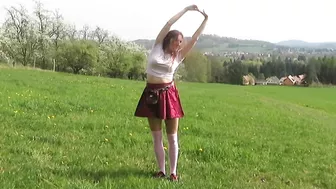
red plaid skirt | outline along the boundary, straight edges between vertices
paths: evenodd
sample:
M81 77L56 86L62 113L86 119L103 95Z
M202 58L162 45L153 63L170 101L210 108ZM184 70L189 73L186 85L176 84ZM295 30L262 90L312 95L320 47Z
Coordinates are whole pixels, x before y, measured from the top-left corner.
M140 98L137 106L134 115L138 117L154 117L162 119L166 119L179 118L183 117L184 115L183 109L181 104L178 91L174 83L172 82L170 83L157 84L153 84L147 83L147 84ZM147 103L146 99L149 95L148 91L157 89L157 103L153 104Z

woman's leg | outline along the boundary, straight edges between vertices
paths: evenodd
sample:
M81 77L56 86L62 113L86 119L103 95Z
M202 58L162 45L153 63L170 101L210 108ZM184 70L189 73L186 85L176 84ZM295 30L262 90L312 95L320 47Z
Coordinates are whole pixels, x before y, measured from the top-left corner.
M161 171L165 174L165 153L163 145L162 134L161 124L162 126L162 120L157 118L148 118L148 120L152 134L153 140L154 150L156 157L157 162L160 170Z
M178 134L177 136L178 130L178 126L179 120L180 119L176 118L174 119L165 120L167 136L169 145L169 149L170 167L170 173L175 175L174 176L178 175L177 174L177 169L178 151Z

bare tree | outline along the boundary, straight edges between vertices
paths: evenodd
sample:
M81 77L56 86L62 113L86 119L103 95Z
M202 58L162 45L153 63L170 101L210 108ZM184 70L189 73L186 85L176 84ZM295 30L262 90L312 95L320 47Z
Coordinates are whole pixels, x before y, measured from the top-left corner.
M25 67L31 62L31 58L33 55L36 48L37 41L36 38L36 32L34 29L34 24L30 21L30 17L28 16L27 11L21 4L19 9L13 7L6 9L8 17L5 22L3 26L4 31L3 35L3 39L1 43L2 48L6 51L8 56L14 60L13 65L14 67L16 62L22 63Z
M93 31L93 39L97 41L99 45L100 45L106 41L106 40L109 36L109 35L108 31L103 29L99 27L95 27L97 28Z

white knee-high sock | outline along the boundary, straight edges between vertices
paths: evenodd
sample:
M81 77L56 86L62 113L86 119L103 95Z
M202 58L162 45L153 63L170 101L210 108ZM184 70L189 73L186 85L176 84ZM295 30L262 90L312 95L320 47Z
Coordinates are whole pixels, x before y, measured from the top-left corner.
M154 150L156 157L158 165L161 171L165 174L165 153L163 145L162 136L162 132L161 130L159 131L152 131L153 141L154 146Z
M178 151L178 138L176 133L174 134L167 134L168 141L169 145L169 150L170 166L170 170L171 174L175 174L176 176L177 169Z

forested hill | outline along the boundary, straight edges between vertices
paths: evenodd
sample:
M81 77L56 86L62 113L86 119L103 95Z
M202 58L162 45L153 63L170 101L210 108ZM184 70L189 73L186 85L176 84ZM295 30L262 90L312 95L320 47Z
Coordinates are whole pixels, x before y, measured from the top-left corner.
M201 35L198 42L195 47L200 51L205 52L217 54L221 55L232 52L257 53L275 53L273 52L282 53L287 53L288 51L302 53L326 52L335 51L336 47L336 43L323 43L315 44L306 42L302 43L291 43L291 41L288 42L272 43L266 41L254 40L247 40L228 37L223 37L216 35L208 35ZM147 49L151 48L155 40L141 39L133 41L136 43L143 46ZM191 39L188 36L187 39Z
M222 37L215 35L201 35L195 47L201 51L204 52L209 52L221 54L228 52L237 52L237 51L241 52L260 53L271 52L278 45L268 42L264 41L252 40L245 40L227 37ZM134 41L136 43L143 46L147 49L151 48L154 42L154 40L143 39L139 39ZM185 38L190 39L190 36Z
M297 40L289 40L285 41L282 41L276 44L279 45L291 47L304 47L324 49L336 49L336 42L332 42L318 43L310 43L305 41Z

